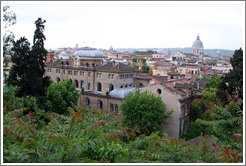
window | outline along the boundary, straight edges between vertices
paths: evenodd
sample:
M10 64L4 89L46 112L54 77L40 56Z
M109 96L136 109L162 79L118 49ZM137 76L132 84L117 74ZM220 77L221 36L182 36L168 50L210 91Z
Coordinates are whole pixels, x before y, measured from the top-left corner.
M101 88L101 83L98 83L97 86L97 91L101 91L102 89L101 90L102 86Z
M60 78L58 77L57 79L57 83L59 83L60 82Z
M129 86L126 84L125 87L126 88Z
M88 72L88 76L90 76L90 72Z
M63 74L67 73L65 71L65 70L63 70Z
M81 89L84 88L84 81L82 79L81 84Z
M125 86L123 85L122 84L120 88L123 88Z
M100 99L98 102L98 109L102 109L103 107L103 103Z
M160 94L162 93L161 89L157 89L157 93Z
M90 83L88 83L88 90L90 90Z
M90 105L90 99L86 98L86 107L89 107Z
M114 75L113 73L111 76L111 79L113 79Z
M182 69L180 69L180 74L182 74Z
M115 115L118 115L118 105L116 103L115 108Z
M111 83L109 86L109 92L115 89L114 88L114 87Z
M78 75L78 71L74 71L74 75Z
M110 111L113 112L114 112L114 106L111 102L110 107Z
M71 84L72 83L72 79L70 79Z
M111 74L109 74L108 77L109 80L111 78Z
M78 82L79 81L75 80L75 85L77 89L78 87Z

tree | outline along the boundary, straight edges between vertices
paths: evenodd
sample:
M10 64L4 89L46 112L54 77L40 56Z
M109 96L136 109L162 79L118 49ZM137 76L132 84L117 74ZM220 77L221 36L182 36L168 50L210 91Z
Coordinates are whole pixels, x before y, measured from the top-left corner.
M48 110L54 112L61 114L68 114L68 110L67 108L72 106L72 102L75 106L77 104L79 95L78 91L75 90L76 88L74 83L71 83L69 79L62 81L57 84L56 83L52 83L47 89L46 95L47 99L46 104L45 104Z
M235 95L242 99L243 99L243 50L240 48L239 50L235 50L233 57L230 60L231 65L232 63L233 70L232 70L223 77L220 84L218 86L217 94L220 99L225 103L228 103L227 96L228 95L230 95L230 97L234 97L232 96Z
M206 105L207 107L208 102L216 104L218 102L218 98L216 94L217 88L217 87L220 83L221 78L214 75L207 80L207 79L204 80L208 81L206 85L206 89L202 91L202 98L200 99L195 99L191 104L191 117L192 121L194 121L198 118L202 118L203 114L207 109Z
M161 129L161 124L165 124L167 119L171 117L171 115L172 111L168 111L166 110L166 106L163 102L160 96L157 96L152 93L150 93L146 91L142 93L138 90L134 93L130 93L125 100L121 103L121 108L120 106L123 115L127 117L126 118L123 123L130 127L134 128L137 124L139 133L150 135L153 132L160 131Z
M14 35L10 30L9 32L8 28L16 23L16 16L14 12L12 11L10 11L10 7L8 6L3 6L3 20L4 26L3 26L4 31L3 42L3 52L4 62L4 66L7 66L8 64L8 60L6 59L6 55L9 54L9 55L11 54L10 52L12 45L12 43L14 39Z
M44 103L45 99L44 100L46 88L49 86L49 81L48 77L43 77L45 72L44 67L44 61L46 57L47 52L44 47L44 43L45 37L43 34L45 21L40 18L35 22L36 26L32 50L30 50L30 44L26 38L22 37L13 44L14 46L12 50L14 51L14 55L12 57L12 61L15 65L11 68L9 77L6 81L7 84L21 87L17 93L18 97L30 95L31 96L37 97L40 103Z
M242 133L243 127L243 111L241 107L242 105L242 100L240 99L230 99L230 100L229 104L225 105L225 106L217 104L209 103L208 105L208 109L204 114L203 118L202 119L198 119L197 118L196 123L202 126L204 130L203 129L204 134L210 134L215 136L221 140L228 142L230 144L234 144L232 140L232 137L234 133Z

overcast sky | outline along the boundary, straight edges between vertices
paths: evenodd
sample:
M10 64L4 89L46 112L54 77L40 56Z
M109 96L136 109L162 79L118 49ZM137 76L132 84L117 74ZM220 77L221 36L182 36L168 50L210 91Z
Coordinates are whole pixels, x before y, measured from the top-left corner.
M179 2L181 1L171 2L160 1L154 2L149 1L129 2L97 1L92 2L74 1L75 2L64 1L42 2L38 1L34 2L9 2L1 2L2 5L8 5L17 14L17 23L11 28L17 39L23 35L32 43L35 27L34 22L40 17L46 20L45 29L44 33L46 37L45 47L53 49L64 47L74 47L77 43L79 47L86 46L109 49L111 45L114 48L137 48L156 47L160 48L177 47L191 47L198 33L205 49L211 49L215 48L222 49L230 49L234 50L244 46L245 40L245 2L226 2Z

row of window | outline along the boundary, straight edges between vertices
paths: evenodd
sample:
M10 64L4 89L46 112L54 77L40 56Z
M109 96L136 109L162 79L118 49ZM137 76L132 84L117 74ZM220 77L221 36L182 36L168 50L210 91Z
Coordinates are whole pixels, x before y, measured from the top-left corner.
M123 75L120 75L120 79L122 79L133 78L133 74L127 74Z
M109 74L108 77L108 79L113 79L114 78L114 74Z
M110 110L111 112L115 112L115 115L118 115L119 108L117 104L114 105L112 102L110 105ZM103 109L103 102L100 100L98 100L98 109ZM86 98L86 107L89 107L90 105L90 99L88 98Z
M83 80L81 80L80 85L79 87L79 83L78 80L76 80L74 81L76 88L84 88L85 90L85 84ZM98 82L97 85L97 91L100 91L98 92L102 91L102 86L100 82ZM114 90L114 86L115 85L111 84L109 86L109 92L113 90ZM87 85L87 90L90 90L91 89L91 85L89 82ZM60 78L58 76L57 81L58 84L60 82ZM72 82L73 82L71 79L69 80Z

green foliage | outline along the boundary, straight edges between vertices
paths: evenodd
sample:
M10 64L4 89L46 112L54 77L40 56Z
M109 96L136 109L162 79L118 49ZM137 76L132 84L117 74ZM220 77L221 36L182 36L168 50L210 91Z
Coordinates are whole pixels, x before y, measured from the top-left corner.
M67 108L72 106L72 104L77 104L79 95L78 91L76 91L76 88L74 83L71 83L69 79L62 81L57 84L56 83L52 83L47 89L46 96L47 97L46 106L49 111L55 112L61 114L67 114L69 113Z
M232 97L235 95L242 99L243 99L243 50L240 48L239 50L235 50L233 57L230 60L231 65L232 63L233 70L232 70L223 77L220 84L218 85L218 89L217 94L223 103L227 104L228 102L227 96L228 94Z
M16 111L8 112L4 115L3 137L3 162L6 163L107 163L111 162L122 163L174 163L190 163L205 162L209 163L224 162L242 162L242 153L238 150L221 146L216 140L208 136L201 137L197 142L187 142L182 139L168 138L167 135L162 136L157 132L148 136L142 135L136 137L137 129L132 129L122 126L123 116L115 116L114 113L101 110L93 110L88 108L78 107L73 107L69 116L60 115L56 113L48 113L51 120L47 125L40 129L35 128L36 124L36 116L30 113L26 114L21 117L17 117ZM242 138L237 135L237 141L242 142ZM224 153L224 147L227 150ZM8 121L5 119L11 119Z
M218 77L214 74L215 75L211 76L207 84L206 85L207 90L208 89L213 88L217 88L221 80L221 77Z
M189 125L189 129L188 133L187 133L183 136L182 137L182 138L186 138L186 140L194 139L195 138L201 135L202 131L202 127L194 122L191 122Z
M160 131L161 129L161 124L166 122L167 119L171 117L171 115L172 111L168 111L166 110L166 106L163 102L160 96L157 96L153 94L146 91L142 93L138 89L134 94L130 93L125 100L121 104L120 110L121 108L122 114L127 117L126 118L124 122L127 126L133 128L136 124L138 127L139 134L140 133L149 135L153 132Z
M15 65L11 68L9 77L6 81L7 85L12 85L20 87L16 95L20 97L29 96L33 96L38 98L39 104L40 106L43 105L45 98L45 92L46 88L49 84L48 77L43 77L45 72L44 67L44 62L46 55L47 51L44 49L43 44L45 37L41 34L44 30L44 26L42 21L43 20L39 18L35 23L37 28L35 32L34 39L34 44L31 50L30 48L30 44L26 38L22 37L14 43L12 49L14 53L12 57L12 61Z
M235 148L239 150L243 150L241 148L235 141L232 137L234 133L242 132L243 124L243 118L242 101L239 99L232 99L229 104L223 106L215 104L209 103L209 108L204 114L202 119L197 119L196 122L197 123L204 127L203 133L210 134L216 136L219 140L223 141L225 146Z

